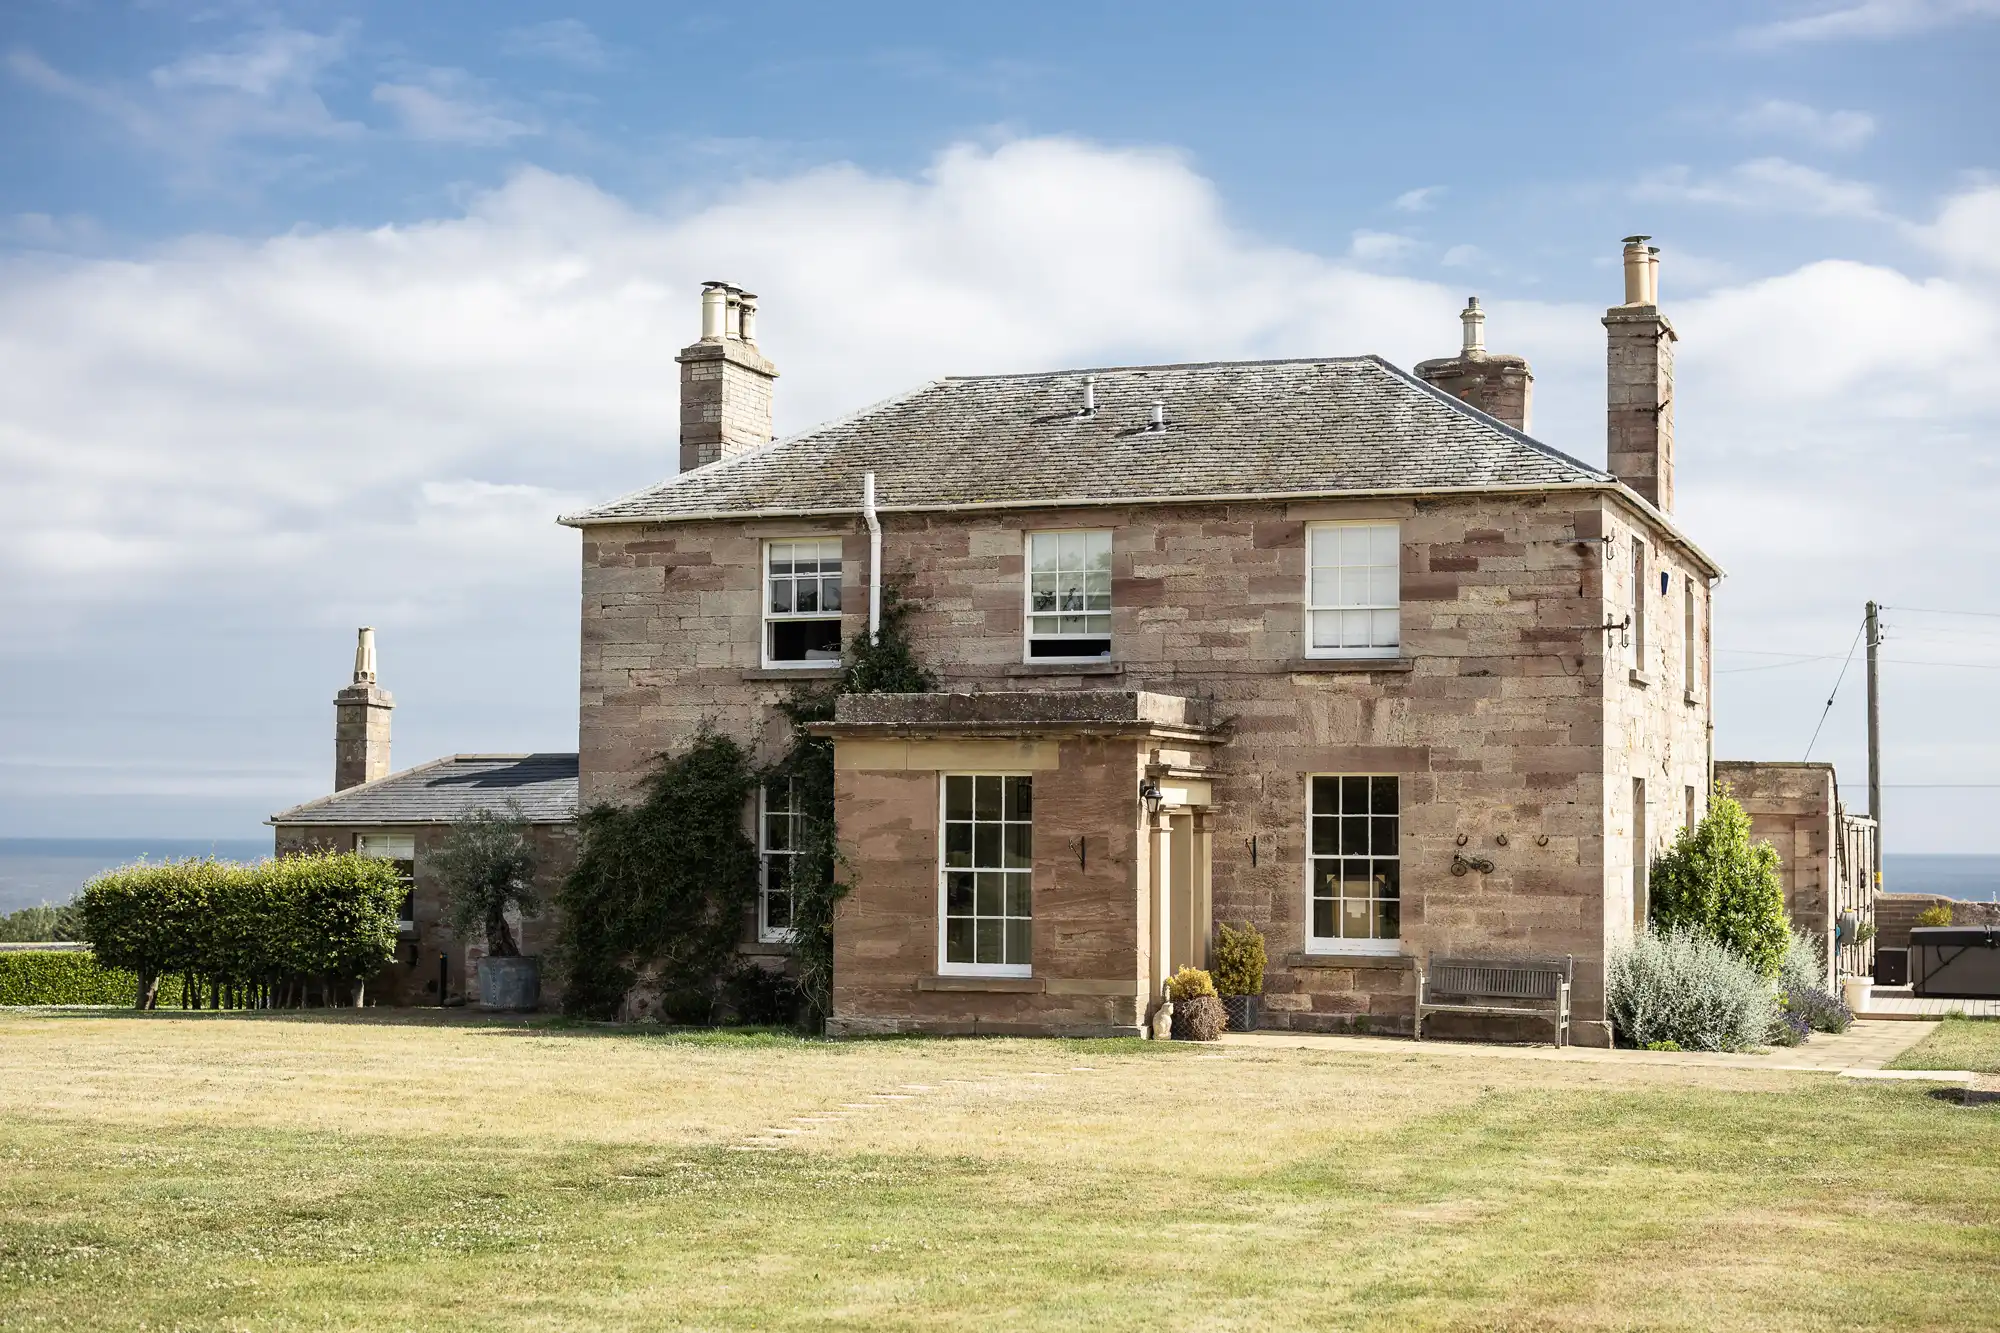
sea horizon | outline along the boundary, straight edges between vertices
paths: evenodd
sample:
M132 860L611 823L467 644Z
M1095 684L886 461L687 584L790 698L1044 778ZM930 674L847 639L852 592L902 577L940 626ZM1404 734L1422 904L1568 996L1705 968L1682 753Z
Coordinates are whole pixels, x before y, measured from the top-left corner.
M0 838L0 915L38 904L69 902L95 874L135 861L198 857L251 862L271 855L274 841L268 836L257 838ZM2000 853L1889 853L1884 857L1884 892L1933 893L1965 900L2000 901Z

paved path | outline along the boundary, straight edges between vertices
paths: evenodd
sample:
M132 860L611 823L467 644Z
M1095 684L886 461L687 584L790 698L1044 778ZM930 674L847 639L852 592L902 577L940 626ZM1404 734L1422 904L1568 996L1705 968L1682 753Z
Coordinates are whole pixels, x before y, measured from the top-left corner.
M1529 1046L1425 1040L1421 1044L1398 1038L1265 1031L1224 1034L1222 1043L1252 1047L1321 1049L1346 1053L1407 1055L1420 1052L1445 1057L1486 1058L1803 1071L1877 1070L1935 1029L1935 1021L1879 1021L1860 1019L1844 1034L1816 1034L1802 1047L1774 1048L1758 1053L1659 1052L1576 1047Z

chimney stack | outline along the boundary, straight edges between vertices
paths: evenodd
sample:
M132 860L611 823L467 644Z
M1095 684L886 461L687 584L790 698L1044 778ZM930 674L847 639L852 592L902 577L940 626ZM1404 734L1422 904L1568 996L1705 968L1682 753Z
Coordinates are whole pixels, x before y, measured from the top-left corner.
M686 472L767 444L772 438L772 386L778 372L756 347L756 295L726 282L712 281L702 284L700 339L684 348L676 359L681 367L680 471Z
M1673 512L1673 345L1678 336L1659 308L1659 248L1648 246L1649 236L1625 237L1623 255L1625 303L1608 309L1603 321L1607 331L1607 470L1663 513Z
M1476 297L1471 297L1461 314L1462 344L1459 356L1420 362L1415 369L1416 376L1526 434L1530 428L1533 375L1527 361L1519 356L1489 353L1485 346L1485 314Z
M352 682L336 694L336 744L334 788L336 792L387 776L390 771L390 713L394 706L392 695L378 687L374 629L364 626L358 630Z

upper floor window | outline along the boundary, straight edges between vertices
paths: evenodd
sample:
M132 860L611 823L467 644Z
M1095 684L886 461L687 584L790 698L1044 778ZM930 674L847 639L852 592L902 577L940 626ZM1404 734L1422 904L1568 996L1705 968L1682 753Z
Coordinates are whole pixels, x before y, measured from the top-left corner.
M943 776L940 937L940 973L945 974L1032 976L1032 777L1024 775L951 774Z
M841 655L841 543L840 539L772 540L765 545L764 660L769 666L797 666L839 663Z
M1633 666L1643 672L1647 662L1647 609L1646 586L1648 575L1646 545L1642 538L1634 537L1631 542L1632 560L1632 573L1630 615L1632 624L1631 641L1633 648Z
M1306 657L1395 657L1400 649L1400 541L1397 523L1319 523L1308 528L1307 644Z
M795 786L788 780L764 784L759 795L759 846L761 875L759 899L758 938L765 943L788 942L793 938L793 876L800 845L803 814L798 805Z
M1027 537L1027 575L1026 656L1030 659L1103 660L1111 656L1111 560L1112 534L1108 531L1031 532Z

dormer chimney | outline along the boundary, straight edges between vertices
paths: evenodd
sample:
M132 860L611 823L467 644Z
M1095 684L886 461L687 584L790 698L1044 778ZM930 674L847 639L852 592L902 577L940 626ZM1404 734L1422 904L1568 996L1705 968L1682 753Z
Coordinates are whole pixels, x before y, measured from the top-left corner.
M1485 346L1485 313L1476 297L1469 297L1461 316L1462 342L1459 356L1419 362L1414 373L1432 385L1525 433L1529 430L1533 376L1527 360L1518 356L1488 353Z
M336 746L334 788L336 792L387 776L390 771L390 713L394 708L393 696L378 687L375 636L372 626L358 629L352 682L336 694Z
M702 284L700 339L684 348L676 359L681 367L680 471L685 472L760 447L772 439L772 400L776 369L757 349L757 296L727 282L712 281Z
M1674 499L1673 360L1677 334L1659 308L1659 249L1647 244L1651 237L1636 235L1625 238L1622 256L1625 302L1608 310L1603 320L1607 333L1607 470L1663 513L1671 513Z

